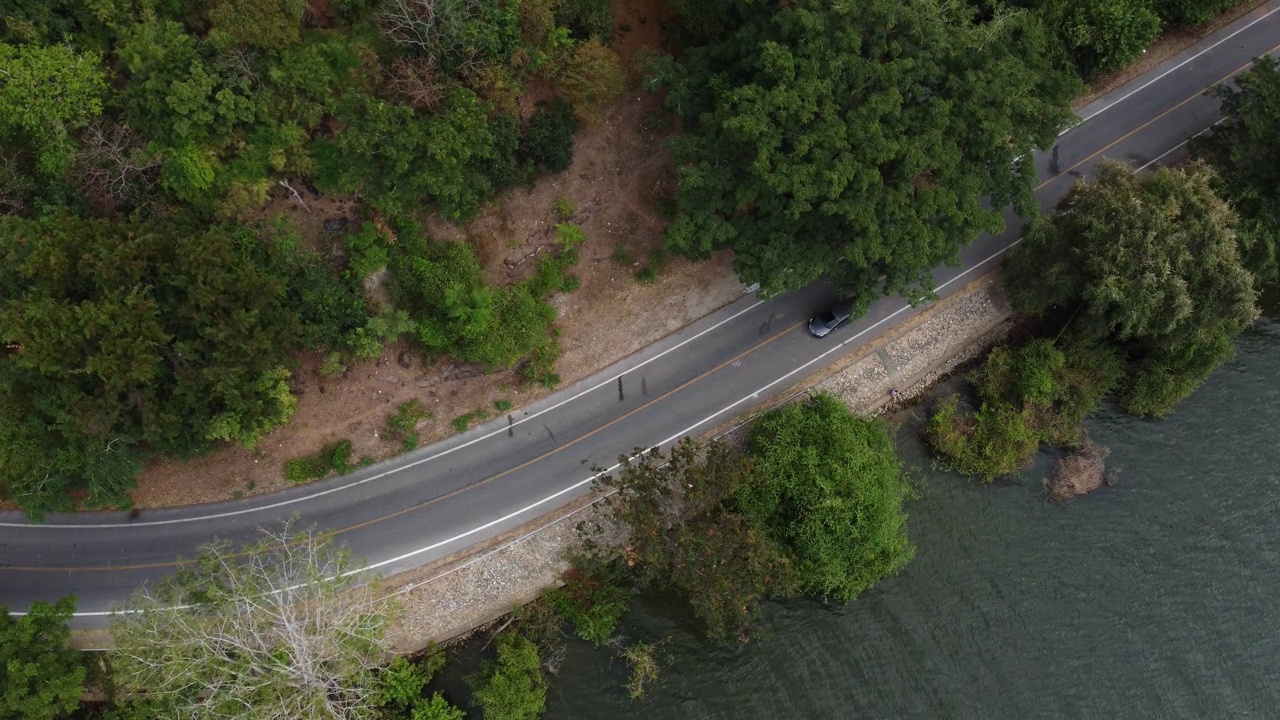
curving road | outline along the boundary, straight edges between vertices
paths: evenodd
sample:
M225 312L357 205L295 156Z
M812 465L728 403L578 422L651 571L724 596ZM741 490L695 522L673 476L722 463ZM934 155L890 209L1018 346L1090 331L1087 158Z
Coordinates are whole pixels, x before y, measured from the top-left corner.
M774 396L914 314L899 298L881 298L865 317L820 342L808 336L803 324L813 309L831 298L831 288L815 286L766 301L747 296L603 371L517 413L432 446L342 477L243 501L129 513L92 513L50 516L44 525L31 525L17 513L0 513L0 603L20 612L33 602L75 593L79 598L78 627L102 626L111 604L128 596L142 581L171 572L177 556L191 557L198 545L216 536L238 542L250 538L259 527L299 513L304 523L338 529L341 539L383 574L415 567L522 524L588 492L592 465L612 465L618 455L637 446L665 445L685 435L699 433ZM1158 67L1080 110L1081 123L1062 134L1052 151L1036 154L1037 198L1047 209L1102 157L1126 160L1143 167L1182 158L1187 139L1211 127L1220 118L1217 101L1203 96L1203 90L1246 69L1252 58L1280 50L1280 0L1272 0ZM961 266L935 271L940 295L947 295L992 266L1016 240L1021 223L1007 213L1008 230L1000 236L983 236L961 252Z

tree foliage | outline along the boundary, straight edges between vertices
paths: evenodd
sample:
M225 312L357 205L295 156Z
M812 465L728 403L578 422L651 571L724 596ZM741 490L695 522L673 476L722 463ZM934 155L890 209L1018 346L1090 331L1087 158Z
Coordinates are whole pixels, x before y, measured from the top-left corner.
M885 426L855 417L833 397L821 396L768 414L750 428L746 457L716 441L700 449L687 439L664 456L648 451L623 460L619 474L602 476L598 482L616 492L605 507L609 517L628 531L623 560L638 587L671 587L685 596L713 639L724 642L746 637L763 598L810 593L848 601L910 560L913 550L907 539L902 503L910 493ZM582 526L589 557L599 552L592 526Z
M734 500L742 513L765 528L792 556L803 591L844 601L852 600L884 577L899 571L915 554L908 539L903 502L911 494L891 438L882 422L855 417L844 403L826 394L770 412L751 425L747 441L752 464L752 481L739 488Z
M1238 236L1247 267L1263 282L1280 279L1280 142L1280 66L1274 58L1265 56L1258 58L1253 69L1237 78L1235 86L1220 85L1213 91L1221 100L1225 122L1215 127L1209 136L1192 139L1191 148L1194 155L1205 160L1216 169L1221 192L1240 216Z
M140 591L113 619L112 631L115 647L111 658L117 684L127 692L141 692L163 717L256 719L333 718L370 718L378 705L379 691L371 671L382 663L389 646L387 631L391 609L374 585L360 584L348 554L331 546L331 539L311 529L296 531L288 524L278 531L265 531L261 541L239 549L226 542L211 542L176 574Z
M475 701L482 709L485 720L535 720L541 716L545 707L547 684L543 677L537 646L517 633L504 633L496 637L497 657L484 663L479 674L471 680Z
M742 279L771 293L801 287L824 275L865 298L882 283L885 292L928 293L931 270L979 233L1001 228L1000 209L1012 202L1021 212L1033 209L1031 167L1017 160L1048 144L1071 119L1069 101L1081 85L1060 59L1059 50L1035 13L1002 11L981 22L966 4L916 0L834 4L813 0L777 5L716 0L697 4L695 26L708 28L704 44L656 67L656 82L668 88L667 106L685 120L686 134L673 141L679 170L678 213L666 236L669 247L697 256L725 246L735 250L735 266Z
M0 256L8 270L0 281L0 322L9 348L0 358L0 489L35 517L49 510L68 509L68 490L87 488L89 505L124 505L144 451L186 455L208 448L214 439L233 439L248 444L290 415L294 405L283 366L288 349L296 343L297 322L281 300L282 283L238 254L234 239L226 230L160 222L132 227L60 214L32 221L11 217L0 219Z
M1166 413L1233 352L1232 338L1256 318L1255 279L1244 265L1238 247L1235 213L1213 190L1211 170L1196 164L1185 171L1164 169L1145 177L1120 164L1103 165L1095 181L1076 185L1053 213L1037 220L1024 230L1024 242L1009 255L1004 273L1014 309L1031 316L1068 316L1072 333L1086 341L1105 342L1119 349L1128 363L1121 396L1122 407L1135 414L1158 415Z
M975 386L977 411L962 411L958 397L944 398L926 426L926 436L936 452L956 471L989 481L1025 470L1042 444L1067 448L1082 447L1087 441L1081 424L1096 408L1102 397L1115 388L1124 375L1124 365L1116 350L1101 344L1088 344L1070 335L1061 348L1050 339L1038 338L1016 347L998 346L989 353L982 368L970 374L970 382Z
M68 170L74 161L75 150L70 133L84 126L101 112L105 78L99 66L101 58L93 52L77 54L66 45L39 46L27 45L16 47L0 43L0 125L0 137L10 142L28 146L36 155L36 166L42 175L58 177Z
M70 633L68 625L75 607L75 597L66 597L53 604L40 601L33 603L27 614L17 617L9 615L7 607L0 606L0 720L54 720L68 716L78 708L88 670L83 653L67 646Z

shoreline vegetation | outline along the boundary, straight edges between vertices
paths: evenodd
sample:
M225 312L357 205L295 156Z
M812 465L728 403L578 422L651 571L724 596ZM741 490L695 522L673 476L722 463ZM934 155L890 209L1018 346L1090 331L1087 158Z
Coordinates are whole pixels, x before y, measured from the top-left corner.
M557 347L548 295L572 290L579 234L569 222L530 278L492 288L466 243L434 241L405 208L426 197L453 220L471 218L494 188L563 166L577 122L590 121L617 86L605 38L614 21L602 2L461 3L458 17L430 17L410 0L393 0L374 11L353 0L328 10L354 43L297 33L306 4L220 0L198 9L177 0L83 17L36 4L4 22L0 64L26 82L59 78L67 92L6 118L12 214L0 220L1 248L16 271L4 287L6 405L0 408L5 493L34 515L65 507L73 486L103 505L126 504L130 480L145 453L196 454L221 441L253 442L293 412L282 348L319 347L349 358L406 333L425 351L526 369L529 381L553 384ZM671 593L686 603L711 642L749 642L762 601L801 595L848 603L912 560L905 504L912 492L884 421L858 417L831 395L818 394L755 418L740 445L681 443L665 457L643 452L598 482L612 492L599 523L584 523L563 585L500 620L464 680L469 692L447 696L433 683L448 670L440 648L388 661L396 602L353 578L359 564L320 530L285 525L246 549L211 543L178 574L136 593L114 624L115 650L94 659L65 647L74 598L0 621L5 678L0 717L141 720L163 717L323 717L425 720L539 718L570 632L626 668L625 693L637 700L661 680L663 638L621 639L616 627L636 593ZM928 295L927 269L993 219L976 198L1025 204L1030 183L1015 173L975 182L977 167L1011 168L1010 157L1048 138L1084 77L1131 62L1165 24L1202 23L1229 2L1033 3L1032 10L876 2L851 17L806 0L784 7L674 1L681 52L648 68L685 128L676 143L679 183L667 248L695 257L729 247L741 277L778 292L831 273L849 235L894 245L913 224L945 218L954 232L918 253L840 271L843 286L856 290L884 274L892 291ZM996 347L969 377L974 395L942 399L925 432L945 463L985 481L1020 471L1043 444L1065 451L1048 493L1063 500L1107 481L1104 450L1090 441L1081 424L1108 395L1133 415L1163 416L1231 355L1234 337L1256 317L1259 288L1276 279L1280 148L1280 66L1265 58L1221 94L1227 122L1192 145L1193 164L1144 175L1112 163L1031 224L1003 269L1011 304L1032 326L1025 342ZM795 142L822 145L824 122L808 123L795 138L765 137L760 129L797 112L779 85L801 87L832 123L852 104L868 128L887 123L912 150L878 166L892 177L882 195L853 203L800 253L795 234L776 232L785 218L813 223L812 205L849 199L810 183L814 161L781 151ZM348 239L349 265L340 270L303 251L291 228L244 220L281 171L364 198L372 219ZM882 97L819 84L851 35L883 23L910 28L900 43L858 63L862 71L896 63L925 67L939 83L965 70L970 84L944 87L898 118L874 114ZM986 80L998 91L1028 92L1024 105L984 109L1016 126L971 141L919 145L920 137L945 137L950 101L983 108ZM526 125L501 111L527 67L556 69L571 106L550 105ZM125 183L76 186L72 169L104 160L90 150L99 116L116 124L108 134L148 133L107 164ZM338 444L293 469L299 479L351 466L350 449ZM959 188L974 202L922 211L901 200ZM425 408L400 406L387 428L407 448ZM384 264L391 270L387 305L370 304L362 282ZM213 327L252 360L228 364L208 348ZM767 260L781 253L815 260L789 277ZM128 440L102 449L103 429L74 421L93 416ZM391 60L394 97L368 74ZM267 297L252 321L225 305ZM103 691L102 705L77 708L86 682ZM846 148L852 175L868 168L863 148ZM106 50L125 90L107 94ZM84 48L54 42L74 31L87 37ZM178 404L212 386L213 403ZM181 430L169 414L180 411L200 426ZM902 219L897 231L875 226L883 215ZM772 205L760 190L786 180ZM165 273L160 293L139 283ZM486 336L494 322L519 331ZM762 55L749 39L773 41ZM25 418L47 413L45 428Z

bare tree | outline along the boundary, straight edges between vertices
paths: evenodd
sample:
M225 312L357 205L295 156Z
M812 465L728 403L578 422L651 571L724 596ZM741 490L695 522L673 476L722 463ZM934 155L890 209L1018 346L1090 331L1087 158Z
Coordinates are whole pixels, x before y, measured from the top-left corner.
M126 123L107 123L97 120L90 124L81 135L82 148L77 159L77 173L81 190L92 203L108 213L139 203L161 163L161 157L142 148Z
M437 64L432 58L397 58L389 70L389 89L417 109L429 111L436 109L443 98L445 87L438 72Z
M348 553L334 548L329 537L310 529L294 533L289 522L276 532L265 531L263 540L236 551L229 542L215 542L202 548L197 558L165 581L139 591L114 617L112 631L116 646L113 665L119 685L130 690L146 689L147 702L157 702L174 718L232 718L247 720L292 720L300 718L366 719L376 713L376 699L368 671L386 660L391 607L375 586L358 582Z
M384 33L397 44L418 49L441 66L457 70L464 70L479 62L476 48L467 42L467 27L481 17L484 0L388 0L379 19Z

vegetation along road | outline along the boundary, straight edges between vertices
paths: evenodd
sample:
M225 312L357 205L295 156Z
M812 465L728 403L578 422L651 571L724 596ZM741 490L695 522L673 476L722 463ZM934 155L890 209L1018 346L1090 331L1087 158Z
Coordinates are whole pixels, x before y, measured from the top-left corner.
M69 594L79 597L79 626L103 625L112 603L125 599L142 581L169 573L179 556L193 557L197 547L215 536L237 542L254 538L257 529L298 513L303 523L337 529L340 538L381 573L401 571L442 557L528 521L588 492L593 466L612 466L619 454L639 445L666 445L683 436L694 435L758 405L910 317L916 311L896 297L876 301L864 317L819 341L804 330L809 313L831 299L832 289L819 285L764 300L749 296L584 381L516 413L437 444L342 477L240 502L125 513L50 514L43 524L30 524L17 511L0 514L0 601L15 611ZM1271 2L1242 17L1173 58L1079 110L1080 123L1061 134L1055 147L1034 156L1039 181L1034 192L1042 207L1052 207L1078 178L1085 177L1102 158L1123 159L1141 167L1180 159L1187 139L1211 127L1218 118L1218 101L1202 92L1246 69L1254 58L1280 49L1280 2ZM991 267L1018 236L1020 221L1009 211L1004 234L982 237L961 252L959 265L935 271L938 293L944 296Z

